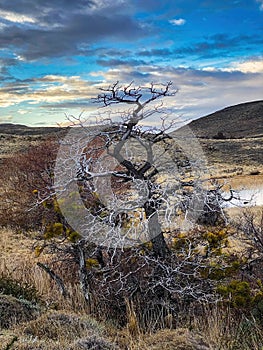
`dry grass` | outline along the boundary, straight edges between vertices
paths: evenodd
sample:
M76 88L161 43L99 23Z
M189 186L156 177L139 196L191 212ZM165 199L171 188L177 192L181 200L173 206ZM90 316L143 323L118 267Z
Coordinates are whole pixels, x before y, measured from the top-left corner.
M209 307L199 316L195 316L185 324L178 324L175 330L173 323L162 322L168 328L146 335L138 326L136 321L139 317L135 312L132 304L127 299L127 314L128 324L123 329L119 329L109 322L102 325L87 315L87 310L78 285L66 284L72 296L66 300L61 296L56 285L50 280L48 275L36 266L38 259L30 249L32 245L32 239L5 229L0 232L0 247L3 258L0 265L2 273L8 274L22 282L35 285L46 305L42 310L42 314L36 320L14 326L8 330L1 330L0 339L0 350L79 350L98 349L105 350L109 349L142 350L232 350L262 350L263 344L263 333L256 321L238 317L228 309L223 310L219 307ZM7 346L14 341L10 348ZM48 256L41 258L48 260Z
M19 323L23 322L28 321L37 317L40 312L40 308L32 303L28 301L21 299L17 299L10 295L0 295L0 316L1 314L0 323L0 328L9 328Z
M126 301L128 325L120 330L109 322L102 325L87 315L87 307L78 284L72 281L72 275L65 284L69 294L68 299L62 296L57 286L44 271L37 266L38 261L49 263L51 258L48 254L37 257L32 249L34 241L30 236L25 236L4 228L0 233L0 249L1 253L0 274L7 275L23 284L34 286L43 302L41 309L41 314L36 320L22 319L18 322L28 320L27 323L20 323L7 330L0 330L0 350L105 350L110 349L143 350L257 350L263 350L263 332L254 318L246 319L236 315L231 310L218 307L209 307L200 315L194 316L188 323L175 325L163 318L163 326L169 327L150 334L145 334L138 326L139 315L135 313L132 303ZM263 184L262 137L248 139L216 140L200 139L208 160L209 170L212 176L225 180L235 189L247 187L259 186ZM32 145L36 145L39 141L38 136L7 135L0 140L1 157L7 157ZM230 249L237 253L244 249L238 240L232 239ZM230 215L240 215L240 209L230 209ZM64 271L58 271L63 277L67 277ZM256 171L260 171L260 175L250 175ZM10 299L15 307L16 301Z
M37 320L33 321L21 326L21 331L31 337L34 337L40 339L51 339L55 341L64 342L70 342L78 338L86 336L91 336L95 334L101 336L106 332L101 325L93 319L88 316L84 316L79 314L74 314L73 312L59 311L50 311L40 316Z
M203 314L195 317L182 327L179 324L177 329L164 328L154 333L146 333L140 332L135 335L129 331L129 327L119 331L112 329L111 338L119 345L120 349L133 350L212 350L262 350L263 346L263 331L258 322L252 318L249 319L243 316L236 314L231 309L217 306L207 306Z
M263 342L263 334L261 329L255 320L238 317L228 309L216 308L207 308L205 316L195 317L188 326L183 328L179 327L175 329L163 329L151 334L140 332L136 334L131 334L128 328L120 330L108 325L104 326L99 323L87 315L82 315L71 312L55 311L49 312L41 316L36 320L16 327L11 330L2 331L0 337L0 350L6 350L8 345L16 338L14 345L9 349L24 350L88 350L92 349L97 350L111 350L115 349L132 350L224 350L262 350Z
M50 310L35 321L15 327L11 330L1 331L0 340L0 350L7 350L10 343L17 337L10 349L19 350L83 350L94 349L156 350L248 350L263 350L263 335L256 322L243 320L238 320L227 310L225 314L219 309L207 309L202 317L195 317L189 325L179 325L179 329L168 329L160 330L154 334L144 334L136 323L136 316L130 304L127 327L121 330L110 324L105 325L104 331L101 333L102 326L95 322L95 329L91 328L79 329L77 325L85 319L89 322L93 322L87 315L87 309L82 294L78 285L73 283L65 283L71 297L66 299L62 297L57 286L42 269L37 266L37 261L50 262L50 256L46 255L36 257L32 248L34 241L30 236L25 236L4 228L0 233L0 248L1 252L0 273L6 274L21 282L35 286L45 304L46 308ZM231 185L235 188L241 188L251 183L256 184L262 184L263 176L240 175L230 178ZM231 248L238 253L244 246L238 247L239 240L231 242ZM240 215L240 209L229 209L232 211L236 210L236 215ZM55 312L55 308L61 311ZM92 348L90 344L97 346ZM253 208L254 211L260 208Z
M248 189L253 188L251 189L256 188L260 186L263 186L263 174L258 174L260 175L243 175L235 176L231 178L228 179L228 181L230 185L233 189L239 189L246 188Z
M33 241L22 234L15 233L8 229L2 229L0 232L0 247L2 256L0 266L0 273L19 281L24 284L34 285L38 291L40 295L48 300L54 291L47 275L36 266L38 260L35 256L33 250L32 252Z
M253 213L255 216L256 217L260 219L263 208L263 206L254 206L250 207L238 207L228 208L227 211L228 215L234 220L239 220L240 216L241 217L247 212Z
M56 137L56 135L64 135L65 131L58 128L48 128L42 127L30 128L25 126L21 126L14 124L0 124L0 158L7 158L22 151L26 150L30 147L39 145L46 139L50 137Z
M30 136L7 135L3 136L3 134L1 138L0 136L0 158L7 158L21 151L26 149L30 146L39 145L41 141L40 140L39 136L32 137Z
M202 147L207 160L209 173L210 173L212 177L219 177L232 178L233 176L248 175L254 172L260 172L261 176L263 173L263 136L258 138L228 139L227 140L199 139L199 141Z
M0 336L1 345L0 350L6 350L8 345L15 339L14 345L11 349L24 350L52 350L56 349L63 350L72 350L101 349L105 350L118 349L115 345L110 343L106 336L106 332L104 327L93 319L86 315L81 315L70 312L61 312L52 311L44 314L32 322L25 323L8 331L4 331Z
M215 350L213 341L210 345L206 342L201 334L195 331L191 331L186 328L178 328L172 330L168 329L164 329L160 330L155 333L151 334L141 334L136 337L132 336L128 333L123 331L118 333L117 342L121 349L138 350L180 350Z
M0 247L1 253L0 270L0 274L13 278L23 284L34 286L44 303L49 307L75 311L76 310L86 312L87 308L79 286L80 285L64 281L70 297L66 298L63 297L54 281L50 279L49 275L39 267L37 266L37 262L49 263L52 258L48 255L36 256L32 248L34 243L33 239L22 234L18 234L9 229L2 229L0 232ZM58 271L59 274L64 272Z
M30 237L26 237L22 234L15 233L8 229L2 229L0 232L0 245L1 253L0 274L11 278L18 281L21 285L34 286L38 292L43 303L39 311L43 314L32 322L20 323L26 320L30 320L30 316L17 299L10 296L3 297L4 299L0 301L6 312L14 306L13 314L19 324L18 325L10 319L8 324L9 330L1 329L0 336L0 350L7 350L9 345L11 350L65 350L106 349L115 349L105 337L105 327L103 326L87 315L87 307L78 284L70 283L65 283L67 289L69 293L69 298L62 297L56 285L43 270L37 266L37 261L49 262L50 256L47 255L37 258L32 250L33 241ZM6 305L2 302L5 301ZM57 309L61 311L55 311Z
M205 317L198 317L194 319L193 328L200 331L203 335L205 341L209 344L213 344L212 350L263 350L263 332L262 325L258 322L253 317L247 318L238 314L237 314L228 308L222 309L222 307L216 307L210 308L208 307L205 313Z

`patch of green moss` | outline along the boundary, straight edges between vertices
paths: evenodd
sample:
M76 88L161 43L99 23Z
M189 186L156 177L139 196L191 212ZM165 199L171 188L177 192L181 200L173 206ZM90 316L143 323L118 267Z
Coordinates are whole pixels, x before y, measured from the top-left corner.
M240 261L236 260L235 260L228 264L230 265L223 266L222 263L211 263L206 267L205 267L201 273L202 277L204 278L208 278L214 280L219 281L225 278L233 276L239 270L241 265ZM228 261L224 262L227 263L227 262Z
M64 232L64 228L63 224L59 222L54 222L56 223L52 223L48 225L47 226L44 235L44 239L49 239L61 236Z
M232 281L225 285L221 285L217 287L217 292L221 295L229 302L231 306L238 308L247 308L251 306L253 301L253 296L252 296L250 284L246 281L232 280Z
M211 231L206 232L203 234L203 238L207 241L206 253L210 251L217 255L221 255L222 253L222 247L227 247L228 243L228 238L227 240L228 234L228 233L226 229L224 227L223 229L219 229L215 231L211 232Z

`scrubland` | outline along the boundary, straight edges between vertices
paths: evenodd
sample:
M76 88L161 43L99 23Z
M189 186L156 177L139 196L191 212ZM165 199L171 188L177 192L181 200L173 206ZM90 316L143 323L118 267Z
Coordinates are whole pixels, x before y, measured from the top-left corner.
M30 212L26 211L34 199L35 177L27 178L27 186L22 188L12 188L12 181L23 181L13 173L13 180L9 181L18 159L7 153L10 148L17 152L21 145L12 147L12 137L4 149L5 153L4 158L10 158L12 162L8 164L9 180L2 173L1 190L0 273L0 350L99 350L116 349L139 350L153 349L182 350L263 350L263 263L262 208L231 208L228 212L228 222L214 227L200 225L188 235L175 232L170 236L169 243L174 255L180 257L193 244L192 259L200 258L202 269L197 278L210 279L215 287L214 294L215 300L190 302L182 299L177 311L168 305L162 305L157 312L147 298L148 288L143 283L149 281L145 276L133 274L137 278L143 281L138 297L128 298L124 292L116 313L114 301L109 299L115 292L113 283L108 299L104 300L103 291L96 285L89 305L85 299L79 283L77 267L66 255L63 259L54 259L54 255L49 251L39 251L39 237L41 214L37 209ZM238 189L247 186L263 184L260 142L260 138L251 140L206 140L202 141L208 159L210 175ZM66 297L62 295L58 284L38 263L52 266L52 271L63 280L67 293ZM151 254L149 245L137 255L126 258L134 265L144 260L140 257ZM96 261L88 259L87 264L90 274L99 278L101 272ZM15 199L11 208L2 204L9 203ZM28 145L23 138L22 146L26 149ZM32 146L39 143L28 139ZM147 302L151 307L147 312ZM101 304L108 300L108 305ZM33 167L34 172L39 168ZM247 157L243 157L245 151Z
M96 314L96 309L91 313L84 299L74 275L74 271L66 266L57 267L57 272L62 276L69 294L66 298L62 296L56 283L49 277L47 273L37 266L38 260L47 263L51 258L47 253L38 258L33 248L35 243L33 233L24 234L15 232L9 229L2 229L0 237L1 262L0 281L0 310L1 317L0 322L1 329L0 336L1 349L33 350L70 349L74 350L95 349L120 349L141 350L152 349L156 350L167 349L195 350L200 349L245 349L262 349L263 343L262 323L263 303L260 296L263 291L262 287L257 288L256 296L261 301L252 307L252 293L240 283L232 292L235 298L236 305L229 303L200 304L197 313L186 308L184 318L176 320L176 315L159 315L158 321L163 326L150 330L140 326L138 322L140 311L135 309L132 303L126 304L125 316L126 324L120 325L116 319ZM154 321L149 314L149 323Z

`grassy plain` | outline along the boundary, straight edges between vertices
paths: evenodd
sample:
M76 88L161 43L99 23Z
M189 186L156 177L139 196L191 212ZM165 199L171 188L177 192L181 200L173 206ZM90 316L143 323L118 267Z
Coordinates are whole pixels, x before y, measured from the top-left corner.
M70 297L65 299L61 295L56 285L43 270L36 265L37 261L48 262L49 256L36 257L32 248L34 243L33 237L15 233L7 228L0 231L0 245L1 257L0 276L7 275L21 284L36 288L40 300L38 312L29 314L20 309L21 319L13 319L13 324L9 329L2 328L0 334L0 350L12 349L17 350L108 350L112 349L141 350L178 350L253 350L261 350L263 345L263 336L256 320L245 327L245 319L236 318L229 308L225 308L223 314L221 308L207 306L204 315L190 319L185 323L174 328L167 319L163 329L150 333L146 333L141 329L134 327L134 320L127 314L128 324L122 328L117 326L111 321L103 320L97 321L89 314L78 285L68 282L66 286L70 293ZM4 311L0 308L2 324L5 317L11 317L13 301L9 298ZM248 336L247 332L253 332L252 336Z
M130 304L127 308L127 326L120 328L112 322L104 319L96 320L91 315L87 315L88 310L79 287L71 275L72 271L65 269L60 272L65 278L69 295L68 299L62 296L55 282L36 264L40 261L44 263L49 262L50 257L47 253L37 257L34 248L35 243L34 232L24 234L15 232L8 228L2 228L0 232L0 276L7 276L25 286L33 287L39 297L37 313L25 312L24 319L18 322L14 319L13 324L9 329L0 329L0 350L86 350L90 349L97 350L117 349L138 350L150 349L155 350L209 350L263 350L263 338L262 329L254 319L246 323L245 319L235 318L233 313L227 307L222 314L222 309L216 307L205 310L201 317L196 317L183 324L179 324L175 327L169 322L169 318L164 321L165 328L155 332L146 333L136 326L136 315ZM246 188L263 185L263 137L259 136L248 138L219 139L198 138L208 161L208 167L210 176L230 184L234 189ZM3 129L0 133L0 161L41 142L46 136L35 133L31 134L22 130L12 134ZM12 312L13 300L9 299L4 303L6 314L0 306L2 322L5 317L10 317L8 306ZM235 216L241 214L239 210L235 209ZM259 212L259 208L254 209Z

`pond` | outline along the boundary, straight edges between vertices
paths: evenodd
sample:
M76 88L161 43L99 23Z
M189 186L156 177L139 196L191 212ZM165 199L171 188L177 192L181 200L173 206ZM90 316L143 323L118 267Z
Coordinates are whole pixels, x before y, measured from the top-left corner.
M226 203L226 207L241 207L258 206L262 206L263 204L263 185L259 185L259 186L249 188L245 188L237 190L235 190L235 196L238 198L231 200L231 202Z

